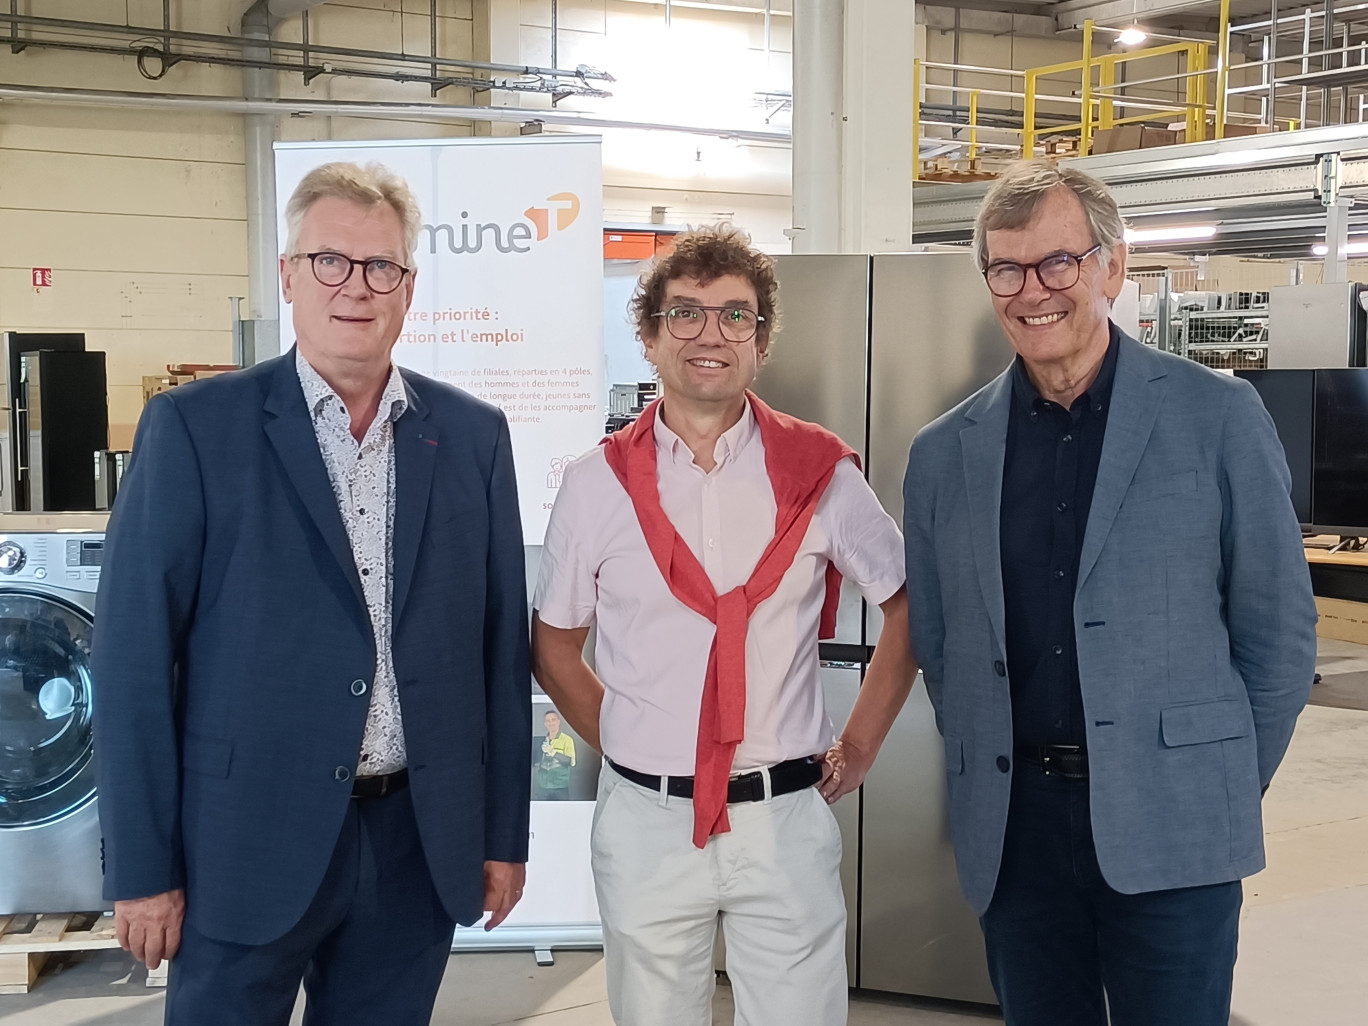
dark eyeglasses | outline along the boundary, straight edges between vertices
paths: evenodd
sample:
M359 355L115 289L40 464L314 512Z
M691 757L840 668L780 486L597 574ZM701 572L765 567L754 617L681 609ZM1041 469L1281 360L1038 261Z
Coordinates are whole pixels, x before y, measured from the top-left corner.
M331 287L341 286L350 279L356 266L362 266L365 284L372 292L382 295L391 293L399 287L411 269L387 258L372 258L364 260L356 260L336 252L322 251L310 253L295 254L294 259L306 258L310 260L314 276L321 284Z
M726 341L738 344L748 342L754 337L765 318L746 307L732 306L706 306L690 304L681 304L651 315L663 319L666 329L672 337L682 341L694 340L704 332L709 312L716 312L720 333Z
M1049 291L1061 291L1072 287L1080 279L1082 262L1090 256L1100 251L1102 245L1098 244L1081 254L1071 254L1063 251L1050 254L1038 262L1027 264L1008 261L994 262L982 272L991 293L1000 298L1009 298L1018 295L1025 287L1028 272L1034 270L1042 286Z

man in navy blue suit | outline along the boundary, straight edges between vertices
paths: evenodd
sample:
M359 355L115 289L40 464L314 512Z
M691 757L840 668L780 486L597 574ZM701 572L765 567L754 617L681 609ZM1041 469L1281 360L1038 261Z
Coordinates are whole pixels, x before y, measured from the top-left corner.
M456 923L502 922L521 895L528 844L526 740L531 731L523 548L508 427L500 411L439 382L396 368L389 357L412 299L420 212L407 184L379 165L329 164L309 172L290 199L281 276L299 344L288 354L239 373L187 385L153 398L142 417L129 472L109 528L93 656L106 897L114 901L119 941L152 968L173 957L165 1021L186 1026L286 1026L302 979L311 1026L363 1022L399 1026L428 1023Z

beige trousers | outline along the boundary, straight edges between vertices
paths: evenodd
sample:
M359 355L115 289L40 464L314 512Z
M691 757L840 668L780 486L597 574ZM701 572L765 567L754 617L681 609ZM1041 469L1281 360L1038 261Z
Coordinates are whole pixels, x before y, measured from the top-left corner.
M730 832L713 837L702 851L692 845L693 808L688 799L668 798L626 780L606 764L601 772L592 835L592 863L603 930L610 1010L618 1026L709 1026L714 985L714 946L719 919L726 941L726 968L736 1002L735 1026L844 1026L848 1020L845 945L846 910L839 879L841 840L833 814L814 787L754 803L729 805Z

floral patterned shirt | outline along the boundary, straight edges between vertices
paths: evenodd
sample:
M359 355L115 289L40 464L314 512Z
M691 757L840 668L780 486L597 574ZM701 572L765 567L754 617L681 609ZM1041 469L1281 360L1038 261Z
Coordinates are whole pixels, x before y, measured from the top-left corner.
M393 366L376 415L359 444L352 435L350 414L341 398L297 350L297 369L319 446L346 530L373 629L377 658L373 681L368 682L370 691L369 709L356 776L381 775L406 766L406 749L391 647L395 465L393 423L407 410L407 395L398 369Z

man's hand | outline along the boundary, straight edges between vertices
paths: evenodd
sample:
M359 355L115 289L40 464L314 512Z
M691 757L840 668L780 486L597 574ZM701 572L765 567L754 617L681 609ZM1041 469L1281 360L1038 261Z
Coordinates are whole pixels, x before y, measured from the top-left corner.
M485 910L492 914L484 927L487 932L500 925L507 917L522 896L525 883L526 864L491 861L485 861L484 866Z
M819 784L819 790L825 800L830 804L860 787L873 764L876 753L864 751L847 740L837 740L828 751L823 759L822 778Z
M171 960L179 949L185 909L185 896L183 888L147 897L115 902L115 925L117 938L122 948L144 963L149 970L158 968L163 959Z

